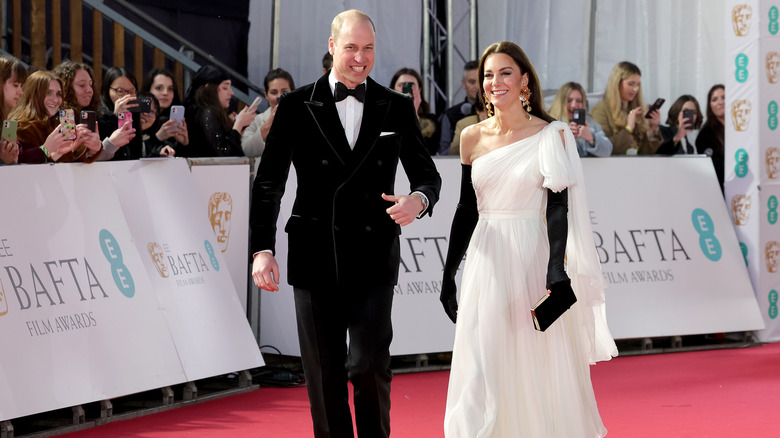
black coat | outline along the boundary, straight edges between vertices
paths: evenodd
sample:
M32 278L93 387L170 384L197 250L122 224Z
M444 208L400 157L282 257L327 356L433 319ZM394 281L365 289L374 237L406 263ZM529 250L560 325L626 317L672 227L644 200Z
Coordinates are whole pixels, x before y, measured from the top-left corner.
M380 198L382 193L393 194L399 158L410 181L410 190L423 192L430 202L428 214L439 197L441 179L425 147L411 98L379 85L368 77L362 122L355 148L351 150L341 124L326 74L316 82L290 92L281 99L254 182L250 220L252 253L266 249L275 250L276 223L290 165L295 165L297 177L297 193L291 216L285 229L288 234L288 280L291 285L304 288L352 284L393 285L397 282L400 257L399 240L400 228L385 211L392 204Z

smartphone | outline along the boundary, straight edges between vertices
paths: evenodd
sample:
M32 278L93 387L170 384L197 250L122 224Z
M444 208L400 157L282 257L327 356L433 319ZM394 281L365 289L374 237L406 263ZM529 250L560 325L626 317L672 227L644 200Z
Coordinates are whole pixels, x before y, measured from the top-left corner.
M574 122L579 125L585 125L586 123L586 110L584 109L575 109L574 108L572 117Z
M413 96L413 90L414 82L403 82L402 85L402 93L407 94L411 96Z
M180 126L183 122L185 110L183 106L179 105L172 105L170 111L170 120L176 120L179 122Z
M2 133L0 134L0 138L3 140L16 141L17 124L18 124L16 120L4 120L2 129Z
M652 118L651 113L656 110L659 110L665 101L666 100L662 98L658 98L649 108L645 116L645 118Z
M66 140L76 140L75 117L73 109L60 109L59 112L59 120L62 125L61 132Z
M147 96L143 96L129 102L131 104L137 103L138 106L128 108L128 111L132 112L141 113L147 113L151 111L151 98Z
M695 111L691 109L684 109L683 112L683 122L685 125L689 125L690 129L693 129L694 125L694 115Z
M96 114L94 111L86 110L82 110L80 114L80 124L86 124L89 130L96 133Z
M128 112L123 112L125 113L120 113L117 115L118 121L118 128L121 129L124 125L129 124L132 126L132 113Z
M250 106L255 108L256 109L262 101L262 97L258 96L259 97L256 97Z

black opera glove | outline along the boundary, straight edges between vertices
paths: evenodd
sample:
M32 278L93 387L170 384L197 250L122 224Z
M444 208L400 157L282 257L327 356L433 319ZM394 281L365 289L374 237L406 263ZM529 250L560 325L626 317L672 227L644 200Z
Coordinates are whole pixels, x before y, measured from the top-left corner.
M461 164L462 174L459 201L453 219L444 268L440 300L448 317L455 323L457 316L457 286L455 280L456 273L464 256L479 217L477 207L476 195L473 186L471 176L471 165Z
M546 213L548 237L550 249L550 255L546 280L548 290L555 283L570 281L565 271L564 264L564 259L566 248L568 229L568 222L567 218L568 208L568 193L566 188L557 194L551 190L547 189L547 208Z

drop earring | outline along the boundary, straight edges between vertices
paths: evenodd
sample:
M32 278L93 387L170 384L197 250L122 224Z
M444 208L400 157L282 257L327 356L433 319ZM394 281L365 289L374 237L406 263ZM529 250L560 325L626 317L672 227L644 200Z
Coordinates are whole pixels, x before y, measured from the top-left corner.
M523 103L524 108L528 115L528 119L530 120L532 119L531 114L532 108L530 104L530 97L532 94L530 90L526 85L520 90L519 100Z
M483 93L484 99L484 106L488 117L493 117L494 113L493 111L492 104L489 100L486 93Z

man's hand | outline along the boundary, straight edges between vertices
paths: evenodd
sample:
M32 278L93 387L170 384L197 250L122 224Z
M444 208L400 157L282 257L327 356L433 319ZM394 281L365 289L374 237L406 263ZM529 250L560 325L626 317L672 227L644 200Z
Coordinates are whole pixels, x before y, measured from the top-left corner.
M278 265L273 255L267 252L260 252L254 256L252 271L252 276L255 284L258 288L274 292L279 290L278 286L280 277Z
M395 204L386 210L392 219L399 225L404 226L413 222L419 214L423 211L424 207L420 194L404 195L387 195L383 193L382 198L387 201L394 202Z

